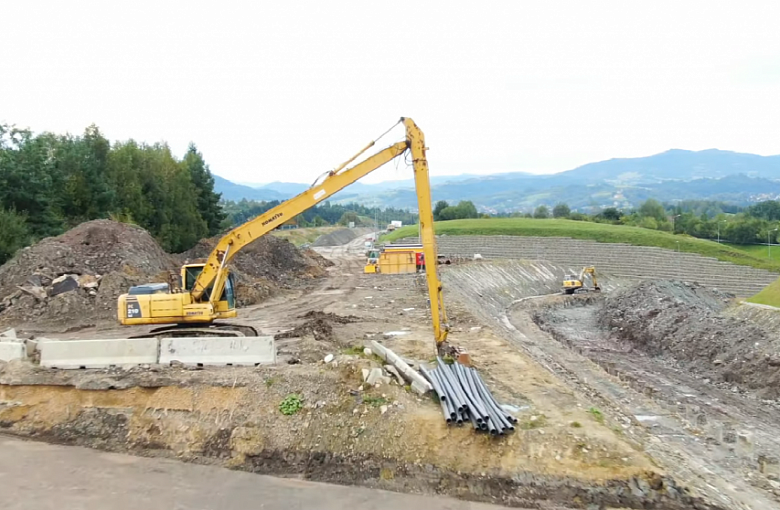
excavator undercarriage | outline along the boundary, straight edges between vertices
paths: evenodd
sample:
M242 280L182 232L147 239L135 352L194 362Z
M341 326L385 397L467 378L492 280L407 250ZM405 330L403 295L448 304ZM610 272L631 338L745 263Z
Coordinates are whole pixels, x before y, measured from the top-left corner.
M191 337L252 337L259 336L259 332L253 327L248 325L220 322L196 324L179 324L154 328L143 334L129 336L129 338L161 338L182 337L186 338Z

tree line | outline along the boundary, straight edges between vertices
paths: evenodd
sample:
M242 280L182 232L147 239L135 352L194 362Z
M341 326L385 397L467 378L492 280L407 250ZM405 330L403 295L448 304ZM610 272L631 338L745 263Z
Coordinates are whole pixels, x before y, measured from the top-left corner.
M369 207L358 203L334 204L329 201L326 201L313 207L294 218L298 227L315 227L331 225L340 225L347 226L351 221L360 226L373 226L376 221L381 229L392 221L401 221L405 224L415 224L418 220L418 214L404 209ZM279 205L283 202L278 200L268 201L256 201L243 199L239 201L223 201L222 206L226 216L225 226L239 225Z
M166 143L145 144L130 140L110 143L95 125L90 126L80 136L37 133L0 123L0 263L5 262L19 249L47 236L57 235L84 221L106 218L135 223L149 231L167 252L184 252L202 238L215 235L232 226L240 224L279 205L279 201L223 201L214 190L214 179L201 153L192 143L182 159L175 158ZM706 200L690 200L668 205L649 199L630 211L611 207L591 215L571 211L567 204L560 203L551 208L541 205L531 213L500 214L496 216L523 216L541 219L558 218L628 225L742 244L777 242L780 225L780 201L766 201L746 207ZM346 225L350 222L368 226L378 221L380 228L395 220L414 225L419 219L415 212L402 209L370 207L355 203L339 204L324 202L295 217L299 226ZM433 209L435 221L487 217L470 201L461 201L456 205L438 200Z
M498 215L541 219L558 218L633 226L679 234L710 240L717 240L739 244L757 244L776 243L780 237L780 201L769 200L745 207L716 201L704 200L687 200L674 204L662 203L654 199L648 199L635 208L626 210L610 207L591 215L571 211L565 203L558 204L551 210L545 205L538 206L533 213L512 213Z
M199 239L218 233L225 218L209 167L195 145L191 144L182 160L173 156L169 147L165 143L145 144L130 140L111 144L94 124L87 128L81 136L59 135L47 132L38 134L8 125L0 125L0 264L11 257L16 250L46 237L58 235L84 221L106 218L135 223L149 231L168 252L180 252L192 247Z

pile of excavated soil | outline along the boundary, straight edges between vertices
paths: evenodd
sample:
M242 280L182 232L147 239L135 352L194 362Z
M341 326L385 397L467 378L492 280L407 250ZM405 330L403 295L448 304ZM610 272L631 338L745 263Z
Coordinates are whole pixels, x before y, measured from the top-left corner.
M106 220L86 222L59 236L45 239L20 251L15 257L0 267L0 323L23 322L33 321L37 324L60 323L75 327L91 324L98 320L116 317L116 298L132 285L154 281L166 281L168 272L176 269L176 261L162 249L148 232L137 226Z
M304 323L287 332L278 334L274 337L278 339L291 338L298 338L312 335L316 341L325 341L333 339L333 324L347 324L359 321L359 318L352 316L341 316L331 313L325 313L318 311L311 311L299 317L300 318L306 319Z
M362 230L360 230L345 228L318 237L311 245L315 247L327 247L344 245L352 241L361 234Z
M283 285L293 284L296 280L316 278L325 275L325 268L334 264L311 250L300 250L287 240L270 235L266 235L245 246L230 262L228 267L238 275L240 281L247 278L261 279ZM184 262L207 258L220 239L220 237L201 240L195 247L180 255Z
M219 239L203 240L185 254L174 256L167 254L147 231L137 226L106 220L97 220L84 223L57 237L47 238L23 250L0 268L0 324L27 325L46 328L59 327L77 328L115 319L117 297L134 285L153 282L167 282L169 272L178 273L180 265L185 259L206 258ZM251 305L268 298L280 287L289 287L300 281L324 275L327 267L334 264L311 250L301 251L287 241L266 235L245 248L231 261L238 280L237 301L239 306Z
M671 281L653 281L642 283L607 297L599 312L599 323L617 339L628 342L633 347L654 356L660 356L673 360L683 368L710 378L715 382L721 382L756 391L763 398L780 398L780 340L755 324L728 316L723 313L732 296L694 284Z

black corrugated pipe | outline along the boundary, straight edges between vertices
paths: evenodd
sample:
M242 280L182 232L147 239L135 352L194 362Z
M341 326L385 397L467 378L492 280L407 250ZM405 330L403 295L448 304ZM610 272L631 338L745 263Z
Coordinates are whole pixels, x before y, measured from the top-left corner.
M473 426L476 431L480 431L481 430L480 423L478 423L473 415L474 414L469 414L469 418Z
M483 420L487 420L489 418L484 400L477 390L476 386L471 377L471 371L460 365L459 370L463 385L467 388L470 395L475 402L477 407L475 411L478 412Z
M490 414L491 412L491 420L495 421L496 426L501 428L503 430L510 430L511 424L496 411L495 407L491 407Z
M506 419L503 415L504 413L497 404L486 392L484 385L480 385L478 389L481 394L491 416L491 419L499 426L503 429L514 430L514 428L509 420Z
M488 419L487 411L483 402L479 394L476 390L475 386L471 383L468 372L462 365L458 365L457 372L458 370L461 384L468 395L474 403L475 408L473 412L477 414L477 421L480 422Z
M464 388L460 380L459 374L457 368L459 364L455 363L449 367L449 372L450 380L455 384L455 388L459 393L464 400L466 404L466 408L470 410L476 405L472 400L473 400L469 394Z
M440 400L445 400L446 396L443 390L438 383L431 374L431 373L422 366L419 367L422 373L431 384L433 386L434 390L440 398Z
M439 371L443 379L457 398L464 408L468 408L468 401L458 382L453 370L452 370L438 358L442 365ZM462 412L462 409L458 410Z
M487 397L495 403L495 405L501 412L500 414L505 418L511 423L517 423L518 420L513 416L502 409L501 409L500 405L491 394L478 372L474 371L475 381L479 384L480 388Z
M452 386L451 381L447 378L445 373L441 370L437 370L436 374L440 381L448 397L447 400L453 404L453 408L460 412L463 410L464 406L460 396Z
M493 420L489 420L485 423L487 423L488 430L491 435L497 435L499 430L498 427L494 424Z
M450 415L447 401L441 400L439 400L442 410L442 411L445 417L446 423L450 424L452 421Z
M433 378L434 378L445 393L446 397L445 401L449 412L450 421L455 421L457 414L457 404L455 401L453 396L449 393L440 377L436 370L430 372Z
M479 391L482 396L492 420L496 421L496 424L502 426L502 428L510 428L511 424L507 419L503 417L503 413L492 399L490 399L485 395L484 390L480 387Z

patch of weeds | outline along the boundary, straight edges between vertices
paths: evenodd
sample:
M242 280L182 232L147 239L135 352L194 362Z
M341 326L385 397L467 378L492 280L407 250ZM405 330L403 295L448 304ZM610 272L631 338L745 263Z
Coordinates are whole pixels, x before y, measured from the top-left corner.
M615 434L618 435L622 436L624 432L623 431L622 427L618 426L614 426L612 429Z
M350 346L342 350L342 353L348 355L355 355L362 356L364 353L364 348L361 346Z
M604 421L604 416L602 412L598 409L594 407L591 407L588 412L591 414L598 423L603 423Z
M378 407L387 403L387 400L383 397L376 397L367 395L363 397L363 403L374 407Z
M451 356L448 354L443 357L444 364L451 365L455 362L455 359Z
M264 382L266 386L266 387L270 388L276 381L273 377L266 379Z
M303 406L303 400L301 396L296 394L289 395L280 403L279 408L280 412L285 415L292 415L298 412Z
M574 428L580 428L582 427L581 423L577 421L574 421L570 423L570 426Z
M524 421L520 423L520 428L524 430L529 430L543 427L547 424L546 420L546 416L542 414L542 415L532 417L531 419Z
M411 392L412 390L411 385L406 385L405 384L404 389L406 392Z

